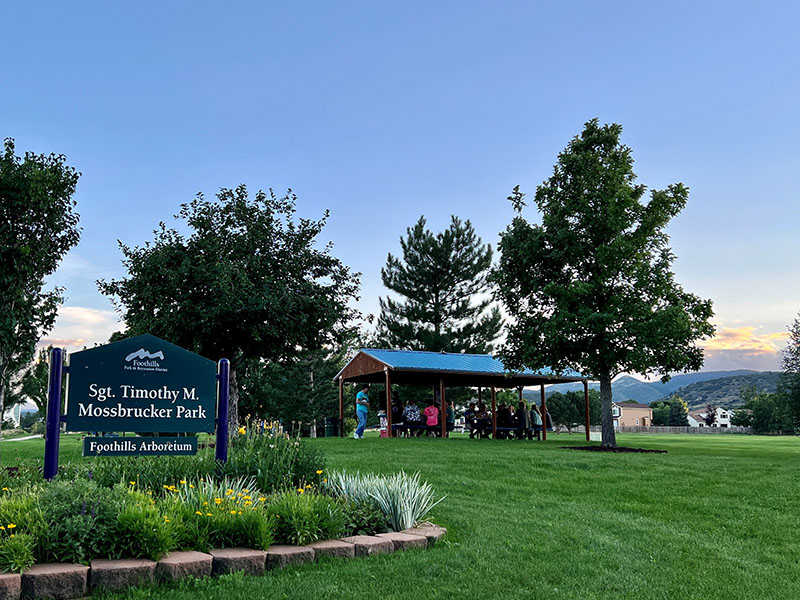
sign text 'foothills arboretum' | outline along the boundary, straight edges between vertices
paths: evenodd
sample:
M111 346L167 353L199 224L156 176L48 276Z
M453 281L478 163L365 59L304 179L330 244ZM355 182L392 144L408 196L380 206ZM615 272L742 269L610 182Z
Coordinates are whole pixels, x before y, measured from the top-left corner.
M212 432L215 428L216 388L216 366L214 362L151 335L147 334L75 353L70 356L68 379L66 425L67 431L82 431L183 432Z
M192 455L197 453L197 437L85 437L83 443L83 456L119 456L142 455Z

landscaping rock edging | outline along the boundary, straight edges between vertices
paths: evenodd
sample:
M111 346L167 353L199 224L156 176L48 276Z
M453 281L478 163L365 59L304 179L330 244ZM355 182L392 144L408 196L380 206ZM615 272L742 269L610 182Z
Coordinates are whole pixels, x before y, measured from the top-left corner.
M41 599L68 600L85 597L93 589L119 590L136 585L147 585L156 582L178 581L187 577L201 577L243 571L249 575L263 575L268 570L312 562L326 556L350 558L432 546L446 534L446 528L431 525L371 536L353 536L337 540L321 540L305 546L274 545L263 551L246 548L231 548L212 550L208 553L192 551L186 552L172 552L157 562L142 559L92 560L91 566L63 563L48 563L35 565L21 574L0 573L0 600L37 600Z

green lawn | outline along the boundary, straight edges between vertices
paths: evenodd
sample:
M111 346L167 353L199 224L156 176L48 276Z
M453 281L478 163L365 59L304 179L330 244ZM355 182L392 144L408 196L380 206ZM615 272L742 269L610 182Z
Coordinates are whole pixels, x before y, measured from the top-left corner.
M582 443L578 435L551 436L547 443L457 439L380 440L324 439L311 441L325 449L329 467L385 472L418 470L447 499L435 509L432 520L449 528L447 541L430 550L352 560L331 561L275 572L261 578L233 577L183 584L175 589L131 590L124 598L168 597L183 600L275 597L334 598L371 597L433 598L694 598L800 598L798 529L800 524L797 465L800 454L800 437L775 438L726 435L619 435L620 444L669 450L669 454L604 455L566 450L559 446ZM5 465L8 446L36 445L32 442L0 443ZM72 447L61 453L73 455Z

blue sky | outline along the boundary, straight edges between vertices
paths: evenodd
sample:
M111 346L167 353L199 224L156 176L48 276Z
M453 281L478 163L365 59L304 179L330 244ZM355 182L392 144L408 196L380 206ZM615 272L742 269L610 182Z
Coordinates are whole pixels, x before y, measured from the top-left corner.
M6 50L0 77L0 135L15 137L18 151L61 152L83 173L76 196L84 237L52 280L67 287L68 300L49 339L76 346L103 340L116 327L109 302L96 291L94 280L123 274L116 239L135 246L151 238L152 229L200 191L211 196L219 187L294 188L302 216L317 217L328 207L332 214L324 236L335 243L335 254L364 276L360 309L375 313L382 288L379 273L388 252L398 252L398 237L423 213L434 229L446 226L450 213L471 219L484 240L494 245L513 214L505 198L517 183L532 197L535 187L549 175L557 154L591 117L624 125L624 141L633 148L640 181L654 189L680 180L691 188L690 205L670 226L678 279L687 289L714 300L720 336L708 344L707 368L775 368L786 326L800 312L798 165L800 157L800 38L796 31L800 10L797 4L741 2L697 3L492 2L84 3L6 3L0 10L0 37Z

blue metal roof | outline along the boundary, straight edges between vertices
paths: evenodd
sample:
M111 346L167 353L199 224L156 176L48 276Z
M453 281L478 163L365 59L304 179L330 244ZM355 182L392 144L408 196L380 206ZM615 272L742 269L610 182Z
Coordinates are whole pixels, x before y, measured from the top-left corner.
M529 376L550 377L583 378L583 375L571 370L557 375L551 368L546 368L536 371L525 369L519 372L512 372L507 370L499 359L487 354L470 354L380 349L367 349L360 351L394 369L436 371L496 375L508 374Z

